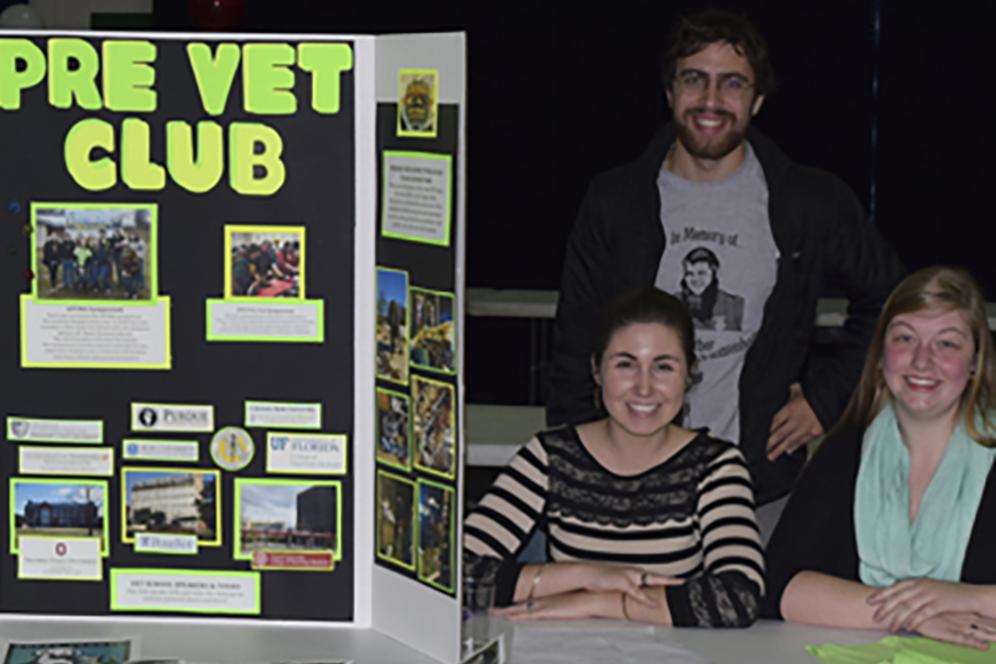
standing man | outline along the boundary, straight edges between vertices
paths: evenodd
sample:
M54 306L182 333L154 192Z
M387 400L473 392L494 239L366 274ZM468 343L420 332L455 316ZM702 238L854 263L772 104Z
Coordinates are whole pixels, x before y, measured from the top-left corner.
M709 428L713 435L739 443L750 468L759 505L786 495L806 456L795 452L834 423L851 395L880 306L901 275L902 266L866 218L853 192L835 176L793 163L777 146L750 126L774 83L764 38L746 18L722 12L708 12L681 19L673 32L664 66L664 80L672 117L637 160L600 175L591 182L568 241L555 328L547 417L550 424L583 422L597 417L591 363L592 337L599 313L608 301L625 290L649 284L710 309L709 324L696 325L696 352L701 378L688 394L685 426ZM844 288L851 303L839 346L832 358L811 355L818 298L829 281ZM707 290L693 286L696 263L712 271L713 282L721 263L724 287L733 287L738 298L735 325L727 312L720 326Z

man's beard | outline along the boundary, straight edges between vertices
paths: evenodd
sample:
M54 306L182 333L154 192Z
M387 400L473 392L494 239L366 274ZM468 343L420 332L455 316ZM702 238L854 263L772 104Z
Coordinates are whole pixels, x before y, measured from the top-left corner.
M718 160L728 155L740 146L746 138L747 127L740 128L735 126L736 118L730 113L722 111L713 111L714 114L725 117L731 128L721 135L715 137L707 142L702 142L691 128L693 114L706 110L701 108L694 108L685 112L685 122L676 122L677 134L678 139L682 146L691 156L699 159Z

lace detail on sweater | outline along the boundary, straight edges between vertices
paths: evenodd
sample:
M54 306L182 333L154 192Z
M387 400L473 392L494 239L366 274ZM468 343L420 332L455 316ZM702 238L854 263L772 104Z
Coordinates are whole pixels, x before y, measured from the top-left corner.
M544 433L539 436L549 458L548 512L564 517L620 528L660 524L670 520L682 520L695 516L699 482L709 473L711 463L719 453L730 445L702 434L662 464L633 477L625 477L612 474L601 466L582 445L574 428L564 428Z

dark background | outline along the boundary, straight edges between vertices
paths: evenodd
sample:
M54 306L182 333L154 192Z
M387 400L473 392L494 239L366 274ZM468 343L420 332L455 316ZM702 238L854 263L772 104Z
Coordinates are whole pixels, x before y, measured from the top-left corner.
M755 123L797 161L832 171L850 184L910 270L937 263L966 265L994 298L996 269L989 257L989 191L996 169L987 157L996 146L994 123L996 87L990 81L990 27L996 18L996 2L909 3L898 0L843 0L799 3L792 0L658 0L487 2L371 0L350 3L295 0L221 0L245 8L234 29L246 32L374 33L460 30L468 32L468 149L467 280L468 287L557 289L565 241L586 184L594 174L635 157L668 113L657 70L668 32L677 15L707 8L727 9L748 15L767 35L780 87L767 101ZM529 362L531 334L541 346L550 343L545 327L521 319L470 319L466 322L468 401L522 402L538 391L543 360ZM122 27L193 31L200 29L191 7L207 0L155 0L153 15Z
M993 122L996 88L989 80L989 28L996 18L996 3L910 3L893 0L848 0L800 3L792 0L678 1L432 2L305 3L246 0L239 30L365 33L461 30L468 32L468 158L467 271L469 287L557 289L565 241L585 187L593 175L636 156L668 113L659 77L659 59L676 15L713 7L745 13L766 33L780 87L767 101L755 123L795 160L834 172L850 184L910 270L939 262L969 267L993 298L996 267L990 259L988 191L995 169L987 154L996 147ZM466 321L468 401L515 402L542 401L543 348L549 343L548 326L519 319L470 319ZM157 0L153 20L158 29L195 29L187 2Z
M987 199L995 167L985 158L996 146L993 121L996 88L989 79L989 30L996 17L996 3L965 2L921 4L889 0L846 0L801 3L791 0L743 0L739 2L655 1L496 2L492 3L367 1L354 3L247 0L239 30L366 33L462 30L468 33L469 90L468 125L468 286L555 289L558 285L564 242L586 184L594 174L636 156L667 113L657 65L670 27L676 15L715 6L749 15L768 37L781 88L769 99L755 123L796 160L838 173L853 187L910 269L940 262L967 265L991 292L996 270L988 258ZM165 30L194 28L186 1L156 1L154 23Z

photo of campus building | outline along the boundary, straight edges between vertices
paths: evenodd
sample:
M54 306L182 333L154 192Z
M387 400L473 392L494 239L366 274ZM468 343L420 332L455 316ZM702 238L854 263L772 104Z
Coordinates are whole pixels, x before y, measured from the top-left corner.
M11 485L11 494L13 537L17 538L24 535L60 536L67 537L99 537L103 540L105 533L104 495L106 486L101 482L55 481L18 478ZM15 550L19 548L16 538L13 544Z
M250 552L262 550L333 551L337 548L337 527L338 487L331 484L313 484L309 482L258 482L237 480L236 498L239 512L239 535L235 557L247 557Z
M126 503L126 538L133 538L136 532L153 532L197 535L198 539L210 541L216 538L217 524L216 508L217 504L216 488L217 484L214 474L205 472L171 472L125 469L124 474L127 494Z

